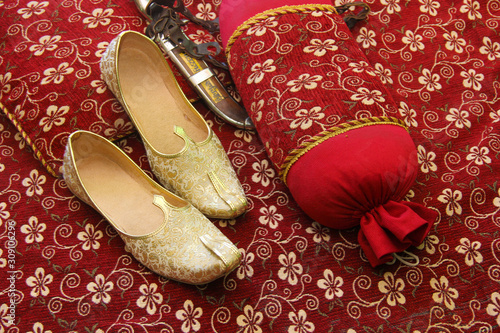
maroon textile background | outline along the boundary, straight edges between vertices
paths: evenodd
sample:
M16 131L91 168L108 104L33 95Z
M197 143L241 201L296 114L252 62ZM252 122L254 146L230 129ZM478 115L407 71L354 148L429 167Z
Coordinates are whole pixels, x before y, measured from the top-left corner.
M166 280L141 267L123 248L123 243L107 222L71 194L62 180L52 177L37 159L8 117L0 117L0 332L267 332L272 330L278 332L494 332L500 327L500 191L498 182L500 166L500 106L498 101L500 41L497 31L500 13L497 1L482 2L469 0L454 2L425 0L407 1L367 1L374 10L368 22L355 28L354 35L374 68L381 72L418 147L419 176L409 195L413 201L420 202L425 198L427 206L440 211L440 217L426 241L412 252L420 256L420 264L413 268L400 263L372 269L362 254L356 239L357 229L338 231L324 228L308 218L299 210L268 159L263 145L255 133L238 130L219 121L202 104L196 104L222 141L248 196L251 208L244 216L232 221L212 221L242 250L243 264L229 276L205 286L189 286ZM6 112L15 112L16 102L6 100L13 88L6 83L7 73L17 54L3 37L0 47L1 102ZM52 19L62 26L68 25L70 4L85 4L91 8L119 8L133 16L133 1L64 1ZM22 23L23 10L32 1L0 1L1 31L7 31L11 23L4 18L20 11L14 19ZM149 169L141 141L132 134L117 142L143 169ZM219 2L200 1L187 3L193 11L209 16L217 15ZM27 59L23 63L27 74L56 67ZM91 85L73 89L73 80L67 88L77 100L92 90ZM18 302L13 323L8 318L10 301ZM99 80L98 65L94 62L88 81ZM49 98L39 105L45 113L52 102ZM30 91L40 85L42 76L30 84ZM13 235L18 243L8 242ZM112 98L108 90L105 100Z

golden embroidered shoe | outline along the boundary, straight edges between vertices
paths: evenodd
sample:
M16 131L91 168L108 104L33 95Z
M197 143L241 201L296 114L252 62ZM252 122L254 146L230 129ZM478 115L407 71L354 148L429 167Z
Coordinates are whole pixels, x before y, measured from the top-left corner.
M101 62L101 69L104 79L124 108L142 137L152 170L162 185L189 201L206 216L216 218L235 218L246 210L247 203L244 192L233 168L218 138L205 121L184 95L158 46L144 35L131 31L125 31L110 43Z
M112 143L99 135L84 131L77 131L70 135L66 148L62 172L68 187L73 193L104 216L117 231L125 243L127 249L142 264L158 274L174 280L190 284L205 284L227 274L239 265L241 258L239 251L229 239L225 236L200 212L188 202L165 189L150 178L124 153Z

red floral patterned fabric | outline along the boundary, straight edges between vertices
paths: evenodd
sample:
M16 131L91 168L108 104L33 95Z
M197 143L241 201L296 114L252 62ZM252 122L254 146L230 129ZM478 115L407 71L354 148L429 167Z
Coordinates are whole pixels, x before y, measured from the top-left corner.
M33 149L36 156L54 177L58 175L66 140L70 133L78 129L90 130L111 139L117 139L133 132L133 126L100 76L99 62L110 41L124 30L144 31L147 23L132 1L119 1L112 3L101 1L2 1L2 35L1 40L3 48L0 52L0 107L16 126L27 142ZM194 41L203 42L214 39L211 35L190 24L187 33ZM188 98L195 101L198 97L176 70L180 83ZM221 79L225 81L226 74L221 73Z
M243 264L227 277L205 286L189 286L166 280L141 267L123 248L123 243L107 222L71 194L62 180L54 177L40 164L16 127L7 116L0 117L0 330L6 332L305 332L496 332L500 325L500 196L498 182L500 142L498 91L500 40L497 32L500 15L496 1L375 0L368 1L373 11L367 22L357 26L353 33L360 47L391 93L417 147L418 178L409 195L411 201L422 202L440 214L426 241L412 251L420 257L420 264L413 268L400 262L372 269L360 250L356 228L340 231L323 227L302 213L277 175L256 133L242 131L222 123L200 104L196 104L221 139L243 185L250 203L250 210L242 217L231 221L214 220L215 225L239 247L243 257ZM131 1L113 2L93 1L60 2L59 13L78 4L105 10L117 4L135 18L141 18ZM116 141L140 166L147 170L148 165L142 143L133 135ZM7 15L27 6L28 1L0 1L2 31L8 31ZM187 2L196 14L215 17L220 2L199 1ZM3 38L0 51L3 80L6 76L8 45ZM44 69L55 68L52 64L38 69L41 82ZM48 98L41 106L44 113L52 103ZM11 301L17 305L11 322ZM94 72L88 80L99 80L98 74ZM12 85L8 94L2 89L3 107ZM81 103L81 95L74 95L75 103Z
M337 132L346 132L350 127L335 128L350 122L368 120L369 125L384 124L403 125L390 117L400 117L391 96L382 81L377 79L375 70L368 63L363 52L353 40L341 16L335 13L332 6L313 5L280 7L276 12L272 10L261 16L256 16L237 30L234 37L227 47L228 60L233 76L258 132L276 169L287 179L286 174L293 162L289 160L302 152L293 152L310 144L318 145Z

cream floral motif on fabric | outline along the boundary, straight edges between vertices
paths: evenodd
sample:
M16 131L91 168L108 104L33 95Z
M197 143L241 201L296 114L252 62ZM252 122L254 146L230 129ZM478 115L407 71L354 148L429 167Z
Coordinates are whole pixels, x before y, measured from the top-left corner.
M207 140L200 143L195 142L186 135L180 127L175 133L185 140L185 149L179 154L171 155L159 153L144 140L146 150L151 168L153 172L163 186L189 201L204 214L210 217L225 218L233 218L240 215L246 210L247 204L244 191L220 141L210 128ZM101 69L103 77L110 89L122 105L126 105L116 73L119 42L123 35L123 33L111 41L101 61Z

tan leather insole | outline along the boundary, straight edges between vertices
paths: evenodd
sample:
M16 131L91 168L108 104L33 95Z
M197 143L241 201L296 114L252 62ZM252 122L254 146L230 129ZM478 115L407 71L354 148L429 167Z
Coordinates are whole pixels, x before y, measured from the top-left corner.
M154 148L165 154L176 154L184 147L184 140L174 134L174 125L184 128L187 134L196 142L201 142L207 138L208 133L203 123L194 116L192 111L179 91L173 76L155 56L152 60L149 54L154 52L144 52L140 49L134 47L133 42L128 45L124 41L120 55L118 70L124 99L128 105L138 128Z
M158 229L164 221L164 214L162 210L153 204L154 195L159 193L148 183L142 179L133 176L108 158L101 154L92 154L77 161L77 166L82 182L90 195L101 211L107 215L106 217L114 223L116 227L125 232L132 235L145 235Z

